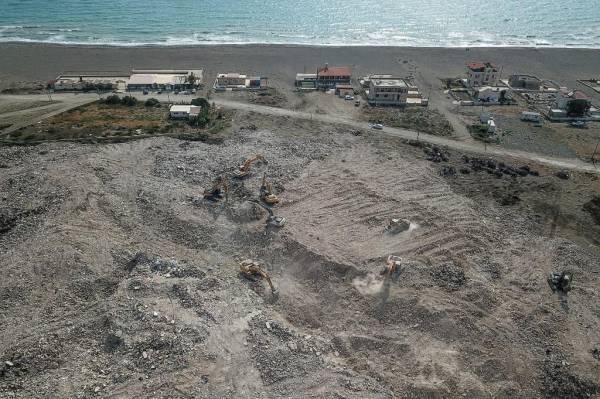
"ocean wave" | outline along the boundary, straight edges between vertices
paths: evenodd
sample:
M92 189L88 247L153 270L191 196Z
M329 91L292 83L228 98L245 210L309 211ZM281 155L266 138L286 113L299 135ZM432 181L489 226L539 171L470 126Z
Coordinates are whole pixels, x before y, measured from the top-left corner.
M74 45L129 47L150 46L167 47L203 45L266 45L270 44L285 45L298 45L332 47L339 46L381 46L404 47L437 47L454 48L477 47L506 47L585 48L600 49L600 37L585 37L580 41L572 39L561 41L543 40L539 38L514 35L476 37L472 35L452 34L442 39L434 37L422 37L400 34L376 32L364 35L364 40L342 37L319 37L301 34L289 34L277 33L264 37L256 37L244 36L241 32L233 31L219 33L215 32L201 32L188 36L169 36L153 40L128 40L111 37L101 37L93 35L69 35L73 32L81 32L77 30L52 32L48 31L41 31L37 34L23 35L17 35L12 31L6 34L0 29L0 43L40 43Z

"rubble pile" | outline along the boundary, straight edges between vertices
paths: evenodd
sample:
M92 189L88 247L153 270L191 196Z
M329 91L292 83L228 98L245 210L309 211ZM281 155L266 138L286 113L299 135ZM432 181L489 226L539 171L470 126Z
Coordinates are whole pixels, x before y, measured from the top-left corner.
M436 146L431 146L433 147L424 147L423 150L426 155L426 159L429 161L437 163L444 162L448 162L449 158L448 154L443 151L443 150Z
M467 174L471 171L476 172L481 171L485 171L491 174L493 174L500 178L504 175L515 177L524 177L529 175L534 176L539 176L539 172L533 170L528 166L526 165L518 167L511 166L501 162L488 158L484 158L470 157L464 154L463 159L464 163L469 167L461 169L461 173Z

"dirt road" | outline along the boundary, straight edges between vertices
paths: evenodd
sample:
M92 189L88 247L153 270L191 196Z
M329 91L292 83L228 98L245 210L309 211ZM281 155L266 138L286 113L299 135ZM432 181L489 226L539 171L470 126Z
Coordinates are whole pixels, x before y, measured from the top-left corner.
M527 161L531 161L554 167L592 173L600 173L596 166L577 159L552 157L545 155L511 149L502 148L498 146L475 143L460 142L449 138L440 137L405 129L386 127L380 131L372 130L369 124L340 116L316 114L267 106L220 99L211 99L215 104L230 108L268 115L316 121L331 124L345 125L357 129L367 129L376 134L380 134L408 139L416 139L433 144L461 151L494 156L511 157ZM14 126L4 130L2 134L7 134L15 129L38 121L75 107L97 99L97 94L83 94L79 95L65 94L55 94L52 98L65 102L63 109L47 114L37 116L29 121ZM162 102L189 103L192 97L161 94L163 95L151 95ZM38 100L46 95L27 95L25 96L11 96L15 98ZM139 94L132 94L141 100L150 97Z

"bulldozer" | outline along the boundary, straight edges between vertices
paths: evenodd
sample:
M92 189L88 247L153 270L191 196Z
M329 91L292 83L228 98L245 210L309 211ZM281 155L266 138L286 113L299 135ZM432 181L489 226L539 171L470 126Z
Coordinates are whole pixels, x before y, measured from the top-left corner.
M264 278L268 283L271 289L272 294L276 294L276 290L272 283L270 277L267 272L263 270L263 269L259 263L250 259L240 261L240 273L245 277L255 282L257 278Z
M269 162L265 159L262 155L258 154L253 157L247 159L244 163L245 164L240 165L238 169L234 172L234 176L241 179L246 177L250 174L250 170L251 166L254 162L261 161L265 163L265 164Z
M221 176L214 181L212 188L205 190L203 194L204 199L211 201L217 201L223 198L227 199L229 187L226 177Z
M279 203L279 198L273 193L272 186L266 179L266 173L264 173L260 189L260 199L265 203L269 205L274 205Z

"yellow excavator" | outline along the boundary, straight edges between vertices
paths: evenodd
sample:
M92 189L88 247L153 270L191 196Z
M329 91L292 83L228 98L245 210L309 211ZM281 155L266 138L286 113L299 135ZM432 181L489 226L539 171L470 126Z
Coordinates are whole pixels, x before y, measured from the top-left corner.
M269 205L274 205L279 203L279 198L273 193L272 186L266 179L266 173L264 173L260 189L260 199L265 203Z
M265 163L265 164L269 162L265 159L262 155L258 154L253 157L247 159L243 164L239 166L238 170L234 172L234 176L238 178L243 178L249 175L251 166L254 162L261 161Z
M214 181L212 188L205 190L203 194L204 199L212 201L217 201L223 198L224 196L227 201L229 186L226 177L222 176Z
M251 280L255 281L256 277L260 278L264 278L268 283L270 287L273 294L276 294L276 290L273 285L269 275L261 266L258 262L248 259L240 262L240 273L245 277Z

